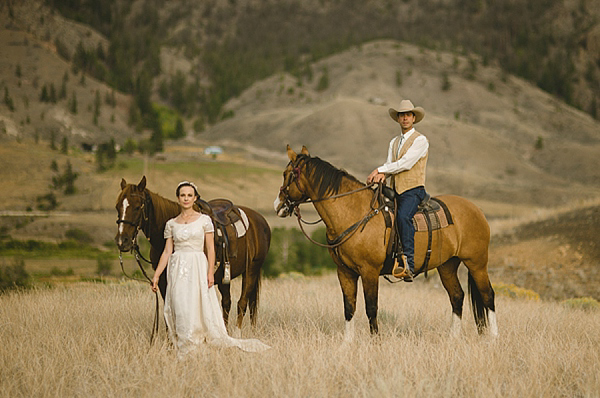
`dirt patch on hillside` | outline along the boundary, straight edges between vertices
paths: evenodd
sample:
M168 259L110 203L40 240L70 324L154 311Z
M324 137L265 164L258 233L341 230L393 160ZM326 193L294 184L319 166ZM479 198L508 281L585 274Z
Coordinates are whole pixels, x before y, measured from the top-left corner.
M516 228L510 233L493 238L490 253L490 272L492 281L511 283L536 291L544 298L559 299L590 296L600 300L600 206L594 205L562 214L540 221L529 223Z

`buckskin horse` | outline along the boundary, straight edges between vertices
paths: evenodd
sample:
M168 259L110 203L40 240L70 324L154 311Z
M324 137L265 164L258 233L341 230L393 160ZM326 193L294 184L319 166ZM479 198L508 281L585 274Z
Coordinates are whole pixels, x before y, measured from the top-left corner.
M177 203L150 191L146 187L146 179L144 175L138 184L128 184L123 178L121 182L121 191L118 196L116 205L118 230L115 240L120 252L128 252L134 249L138 231L141 230L150 242L150 262L155 270L165 245L164 230L166 222L179 214L180 209ZM246 234L238 238L232 228L227 231L233 231L233 236L229 235L229 240L235 240L235 252L229 256L231 279L242 274L242 288L240 298L237 304L237 328L241 328L244 315L249 307L251 323L255 325L260 293L261 268L270 246L271 231L267 221L258 212L243 206L237 206L246 214L248 221ZM230 283L224 283L224 266L220 265L215 272L215 282L222 296L222 308L224 320L227 326L231 303ZM167 283L166 272L162 272L159 281L159 289L164 300ZM225 254L216 247L217 261L223 262L221 256ZM218 234L215 228L215 240Z
M366 311L372 335L378 332L377 312L378 308L378 283L387 255L386 250L392 228L387 228L382 211L374 211L372 204L376 192L346 172L317 157L311 157L305 146L299 155L287 145L289 162L283 173L283 183L274 203L275 212L281 217L287 217L296 212L300 223L299 204L311 201L326 226L328 242L338 242L327 246L337 267L337 273L343 296L345 320L344 340L352 340L354 333L353 319L356 303L358 277L362 278ZM433 232L430 259L427 269L437 268L441 281L449 296L452 308L451 336L460 334L464 294L458 278L457 269L462 261L468 269L468 288L478 332L482 334L488 327L491 336L497 336L498 332L494 301L494 293L487 270L490 229L482 211L471 202L461 197L449 195L436 197L445 204L452 216L453 224ZM428 240L428 232L415 232L415 267L420 273L419 264L424 264Z

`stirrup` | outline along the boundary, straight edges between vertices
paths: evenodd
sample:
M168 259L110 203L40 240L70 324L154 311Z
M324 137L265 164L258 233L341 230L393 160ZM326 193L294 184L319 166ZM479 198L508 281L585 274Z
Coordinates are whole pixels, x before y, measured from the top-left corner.
M392 271L392 276L401 279L408 275L407 269L408 270L407 260L406 256L403 254L401 255L402 261L402 267L398 261L398 258L395 259L394 264Z
M224 275L222 281L223 284L230 284L231 277L230 276L230 264L227 260L224 265Z

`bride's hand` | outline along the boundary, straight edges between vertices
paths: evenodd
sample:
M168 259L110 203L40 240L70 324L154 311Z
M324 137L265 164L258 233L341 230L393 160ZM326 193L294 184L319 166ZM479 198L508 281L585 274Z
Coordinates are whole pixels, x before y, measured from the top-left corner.
M208 288L212 288L210 287L214 286L214 275L211 273L209 273L208 276Z

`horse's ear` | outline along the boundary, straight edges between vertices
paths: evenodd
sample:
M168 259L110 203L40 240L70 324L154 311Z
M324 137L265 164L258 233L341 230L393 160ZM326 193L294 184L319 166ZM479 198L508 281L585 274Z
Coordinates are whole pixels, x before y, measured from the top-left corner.
M308 156L310 156L308 149L303 145L301 152L301 154Z
M141 180L137 186L138 190L143 191L145 189L146 185L146 179L145 175L144 175Z
M293 162L295 162L297 155L290 146L288 143L287 148L287 154L289 159Z
M121 183L120 185L122 190L126 187L127 184L124 178L122 178Z

